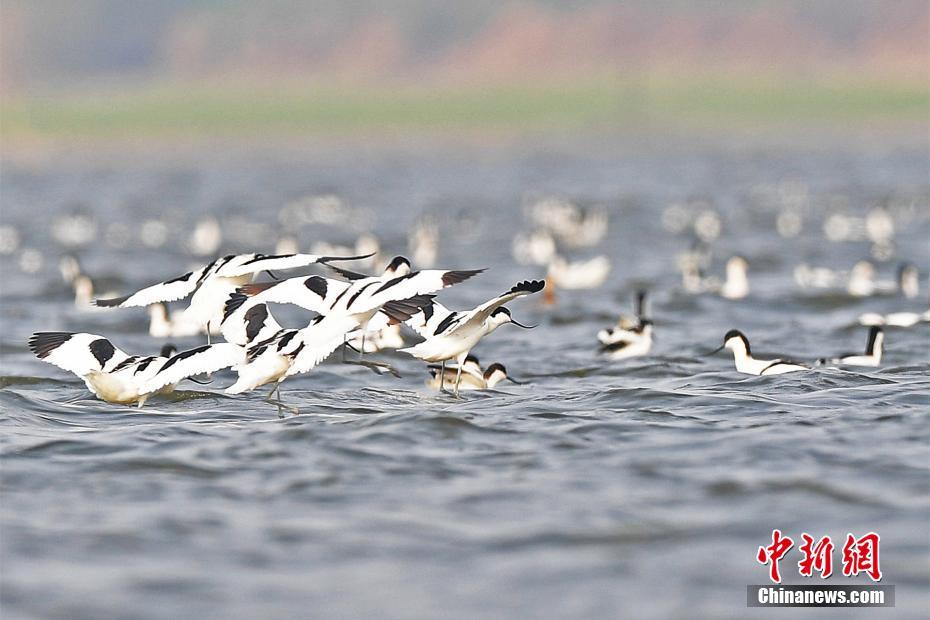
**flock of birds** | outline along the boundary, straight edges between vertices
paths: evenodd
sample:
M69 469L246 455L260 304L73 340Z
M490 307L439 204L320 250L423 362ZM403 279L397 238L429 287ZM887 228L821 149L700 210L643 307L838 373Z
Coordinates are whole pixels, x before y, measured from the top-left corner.
M283 408L292 409L280 401L280 384L289 377L309 372L343 345L360 353L358 362L380 372L390 366L361 360L365 353L404 342L396 338L399 324L406 324L424 339L419 344L399 350L439 367L429 369L441 392L449 385L456 396L460 390L492 387L508 376L502 364L493 364L483 371L469 351L483 338L507 323L532 329L513 318L505 303L544 289L544 281L524 281L470 310L453 311L440 304L433 293L467 280L485 270L412 270L409 260L397 256L380 275L370 276L334 266L332 262L358 260L369 256L330 257L310 254L254 254L228 255L198 269L121 297L94 300L98 308L162 307L152 330L178 335L195 331L207 334L208 344L177 353L167 350L156 356L131 355L114 346L106 337L90 333L36 332L28 342L36 356L82 378L90 391L107 402L142 406L151 395L173 391L180 381L232 367L239 379L224 391L236 395L271 384L268 400ZM306 326L298 329L284 329L272 315L267 304L293 304L317 314ZM253 283L255 275L315 265L328 265L341 277L333 278L315 275ZM190 298L189 304L182 312L165 317L163 304ZM221 333L225 342L210 342L212 336ZM447 361L456 361L455 367L446 368Z
M363 365L376 372L398 374L390 365L366 360L365 355L388 349L397 349L427 363L428 387L457 396L461 390L491 389L505 380L517 383L499 362L483 368L471 352L478 342L506 323L532 329L514 319L506 304L518 298L543 291L543 303L554 303L556 289L588 289L602 285L610 271L610 261L604 256L569 262L558 250L587 247L605 238L608 214L603 209L582 209L561 201L542 201L531 212L532 229L514 237L512 254L519 264L546 266L546 279L523 281L474 308L454 312L435 299L438 291L463 282L485 270L413 269L407 257L395 256L379 275L367 275L332 264L348 260L373 269L380 246L375 236L366 233L351 247L317 244L314 254L299 254L295 238L281 238L273 255L255 253L224 256L194 270L124 296L94 295L99 288L69 255L60 264L63 277L73 285L77 307L87 310L147 307L150 317L149 334L159 338L180 338L205 334L208 343L179 353L168 346L155 356L131 355L117 348L105 337L91 333L37 332L29 340L30 349L41 359L79 376L95 396L108 402L142 406L150 396L171 392L179 382L230 368L238 377L224 392L234 395L271 385L267 399L281 409L297 410L281 402L281 382L312 370L342 347L343 362ZM869 328L865 351L825 357L810 363L754 357L745 333L729 330L720 347L707 355L726 349L732 352L737 372L753 375L773 375L812 369L815 365L880 366L882 358L885 326L906 327L930 320L928 312L866 313L858 321ZM844 287L849 295L862 297L894 291L909 299L919 295L919 270L909 263L901 264L894 281L877 282L875 266L864 260L847 272L800 265L793 276L801 288ZM724 279L706 275L710 260L705 244L697 243L679 258L682 288L690 294L714 294L733 301L744 298L750 293L749 262L739 255L727 259ZM652 351L654 323L647 310L647 292L636 293L633 316L621 316L616 324L597 333L599 352L612 361L646 356ZM439 235L435 221L418 222L410 239L411 255L429 264L435 259ZM316 317L300 328L284 328L270 312L274 304L292 304L315 313ZM308 267L319 263L332 271L332 277L313 275L280 279L275 272ZM171 313L167 304L190 298L186 308ZM409 347L402 326L423 340ZM357 353L357 359L347 360L347 348ZM266 272L273 280L257 281Z

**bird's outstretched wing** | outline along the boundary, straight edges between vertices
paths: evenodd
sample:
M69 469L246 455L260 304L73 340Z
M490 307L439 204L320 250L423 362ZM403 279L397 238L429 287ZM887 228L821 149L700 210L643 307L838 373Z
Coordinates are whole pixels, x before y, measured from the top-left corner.
M239 260L231 261L216 270L216 275L220 277L238 277L257 273L268 270L286 270L304 267L319 263L327 263L331 261L348 261L368 258L374 254L358 256L325 256L310 254L289 254L273 255L255 254L250 257L243 257Z
M539 292L545 287L545 280L522 281L508 291L480 305L469 313L465 322L470 323L476 322L482 323L498 308L504 305L510 301L519 297Z
M483 268L476 270L423 270L387 279L381 278L358 281L354 284L350 295L347 294L344 304L345 309L354 313L364 312L378 308L390 301L408 299L420 295L428 294L462 282L482 272Z
M167 360L157 372L144 385L144 392L153 392L167 385L175 384L186 378L204 373L210 373L245 362L245 348L231 343L218 343L198 347L178 353Z
M225 304L223 324L231 320L242 321L242 315L252 307L262 303L289 303L324 315L338 299L350 287L348 283L320 276L304 276L273 282L266 282L246 284L230 295Z
M130 357L126 353L116 347L107 339L96 334L59 332L36 332L29 338L28 345L31 351L40 359L78 376L83 377L92 372L109 372Z
M370 277L375 277L349 270L329 264L327 264L327 267L342 277L347 279L351 281L363 279Z
M177 277L142 289L132 294L122 297L106 299L96 299L93 304L100 307L142 307L161 302L169 302L184 299L197 289L209 266L205 266Z
M244 346L261 341L280 331L282 327L271 314L266 303L257 303L232 314L234 318L222 321L221 332L226 341ZM244 301L248 297L242 296ZM234 293L231 297L238 294Z

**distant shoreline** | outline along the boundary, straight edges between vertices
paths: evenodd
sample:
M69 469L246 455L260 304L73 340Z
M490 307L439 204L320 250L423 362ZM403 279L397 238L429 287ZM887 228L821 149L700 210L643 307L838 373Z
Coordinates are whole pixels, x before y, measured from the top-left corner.
M0 136L6 141L88 138L169 138L216 137L376 135L398 133L451 135L477 133L517 135L569 131L692 130L834 126L864 123L926 123L930 118L930 87L924 84L865 81L685 78L648 79L644 78L545 85L504 85L426 88L350 87L312 89L306 86L161 84L107 90L90 95L76 94L12 97L0 101Z

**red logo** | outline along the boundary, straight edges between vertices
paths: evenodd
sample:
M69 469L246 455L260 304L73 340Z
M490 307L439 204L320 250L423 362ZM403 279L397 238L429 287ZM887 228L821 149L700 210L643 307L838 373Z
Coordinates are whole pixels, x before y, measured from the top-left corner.
M830 536L825 536L814 544L814 539L807 533L802 534L803 543L799 548L804 557L798 563L800 575L808 577L812 576L814 570L818 571L823 579L827 578L833 573L832 558L834 546L831 540Z
M880 538L877 533L871 532L857 539L850 532L847 536L846 542L843 548L843 576L855 576L864 571L874 581L880 581L882 576L879 564L879 548Z
M853 577L865 572L873 581L880 581L882 577L879 561L879 552L880 536L876 533L870 532L858 538L849 532L842 550L842 574L847 577ZM798 563L799 575L811 578L816 571L823 580L833 575L833 554L835 546L830 536L824 536L818 540L807 533L802 533L802 543L798 548L802 556ZM758 548L756 559L761 564L769 566L770 580L774 583L782 583L778 564L794 546L794 541L788 536L783 535L779 529L773 529L772 534L772 541L770 545Z
M781 581L778 565L780 560L791 548L794 544L792 539L788 537L783 537L780 530L774 529L772 535L772 544L767 547L759 547L757 554L757 561L763 565L770 564L770 579L775 583L780 583Z

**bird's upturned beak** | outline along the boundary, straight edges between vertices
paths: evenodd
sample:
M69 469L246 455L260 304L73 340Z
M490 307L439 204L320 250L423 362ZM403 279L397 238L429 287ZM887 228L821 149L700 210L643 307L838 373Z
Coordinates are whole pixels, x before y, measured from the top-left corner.
M519 327L526 329L532 329L538 327L538 323L537 325L526 325L519 322L514 319L513 320L512 317L510 322Z
M713 350L706 353L696 355L699 357L704 357L713 355L719 352L725 348L725 345L721 345L721 346Z
M506 376L505 379L517 385L525 385L526 383L527 382L518 381L513 378L509 376Z

